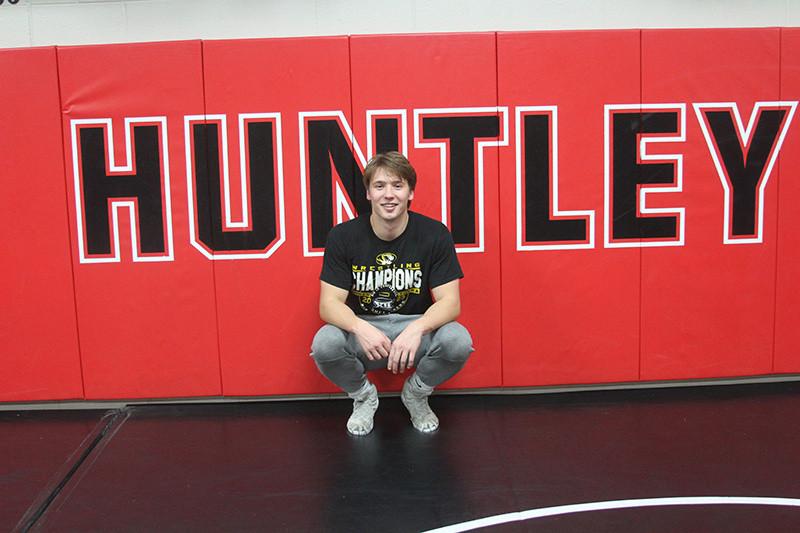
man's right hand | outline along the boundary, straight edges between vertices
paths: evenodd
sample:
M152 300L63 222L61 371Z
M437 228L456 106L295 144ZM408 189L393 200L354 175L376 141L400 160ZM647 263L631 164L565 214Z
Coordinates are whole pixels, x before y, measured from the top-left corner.
M362 348L369 359L374 361L388 357L392 344L388 337L373 325L355 315L353 311L347 306L346 302L348 291L321 281L320 298L320 317L326 322L356 335Z
M382 359L388 357L392 344L389 338L380 330L371 324L361 319L355 331L355 333L361 346L368 358L373 361Z

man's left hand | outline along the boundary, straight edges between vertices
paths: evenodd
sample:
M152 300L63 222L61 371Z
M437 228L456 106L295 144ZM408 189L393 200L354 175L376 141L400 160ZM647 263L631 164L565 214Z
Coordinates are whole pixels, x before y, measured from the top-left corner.
M393 342L388 358L387 368L395 374L398 372L403 373L405 369L413 366L417 350L421 342L422 334L421 329L412 322Z

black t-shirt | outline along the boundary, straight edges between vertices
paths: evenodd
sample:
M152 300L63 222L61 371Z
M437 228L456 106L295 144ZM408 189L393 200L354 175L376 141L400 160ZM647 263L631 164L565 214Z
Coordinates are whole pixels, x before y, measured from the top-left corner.
M423 314L433 302L431 289L463 277L451 234L444 224L421 214L409 211L408 225L402 235L391 241L384 241L377 237L371 227L369 214L338 224L328 234L320 280L349 291L347 303L356 314Z

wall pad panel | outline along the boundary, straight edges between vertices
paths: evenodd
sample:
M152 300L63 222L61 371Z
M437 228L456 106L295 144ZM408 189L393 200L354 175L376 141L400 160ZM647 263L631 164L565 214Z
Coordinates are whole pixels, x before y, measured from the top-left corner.
M780 31L776 29L742 30L643 31L643 102L684 106L678 127L686 140L654 144L647 152L655 155L646 166L661 165L662 176L648 187L676 187L647 199L647 208L682 211L649 216L677 220L678 227L685 223L685 243L677 247L660 246L643 249L642 302L642 379L682 379L772 373L774 321L778 168L773 166L781 136L789 124L791 107L780 105ZM680 154L680 161L663 154ZM673 132L653 135L680 136ZM666 108L661 116L669 118Z
M472 334L475 350L466 367L441 388L474 388L500 385L501 347L498 204L498 153L509 143L508 110L497 108L495 35L484 34L380 36L352 37L351 44L353 99L353 120L366 155L392 148L406 153L417 171L418 179L412 209L445 223L453 234L464 276L461 282L462 313L459 320ZM398 391L402 386L401 375L390 383ZM387 123L398 134L393 137L385 133Z
M503 313L503 383L506 387L638 380L639 250L604 248L604 106L610 103L639 104L639 31L622 32L500 33L498 39L500 103L513 106L514 144L501 158L501 209Z
M63 48L58 50L63 117L64 149L67 155L67 178L81 352L87 398L121 398L219 395L221 391L214 292L213 265L190 247L189 210L185 163L184 114L204 114L201 51L200 41Z
M796 125L788 130L779 161L777 259L775 348L774 373L793 373L800 372L800 284L800 224L797 217L800 210L800 139ZM800 30L792 28L781 30L781 101L796 101L800 99Z
M5 89L0 100L0 236L0 292L3 304L0 313L0 356L4 365L0 375L0 401L60 400L83 397L65 195L64 164L61 142L55 48L0 51L0 78Z
M323 324L318 315L320 257L310 254L314 232L311 221L308 145L319 148L318 138L309 139L307 120L333 120L335 124L350 121L350 92L348 42L346 37L325 38L204 42L204 55L206 98L209 124L227 118L227 146L222 145L222 152L227 151L232 199L225 211L226 234L256 233L261 227L270 235L257 244L230 240L227 246L218 245L214 253L217 307L219 318L223 389L226 396L331 392L338 390L319 373L309 355L313 335ZM271 214L259 221L257 203L261 182L272 192L265 208ZM270 171L258 173L259 158L270 160ZM244 165L245 201L232 195L241 188ZM217 207L211 216L224 218ZM259 137L259 128L271 132L265 136ZM333 174L331 162L326 161L328 170ZM250 213L246 218L242 206Z

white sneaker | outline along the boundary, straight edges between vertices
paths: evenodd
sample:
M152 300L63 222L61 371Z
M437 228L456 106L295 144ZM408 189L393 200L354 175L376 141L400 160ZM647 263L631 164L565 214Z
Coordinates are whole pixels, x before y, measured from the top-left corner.
M374 384L369 383L368 390L360 396L354 399L353 411L347 423L347 428L350 433L354 435L361 436L366 435L372 431L374 424L373 420L374 414L378 408L379 402L377 390Z
M407 379L405 382L401 395L401 399L411 416L411 420L414 427L419 431L428 433L436 430L439 426L439 422L438 418L429 407L428 400L429 394L414 388Z

